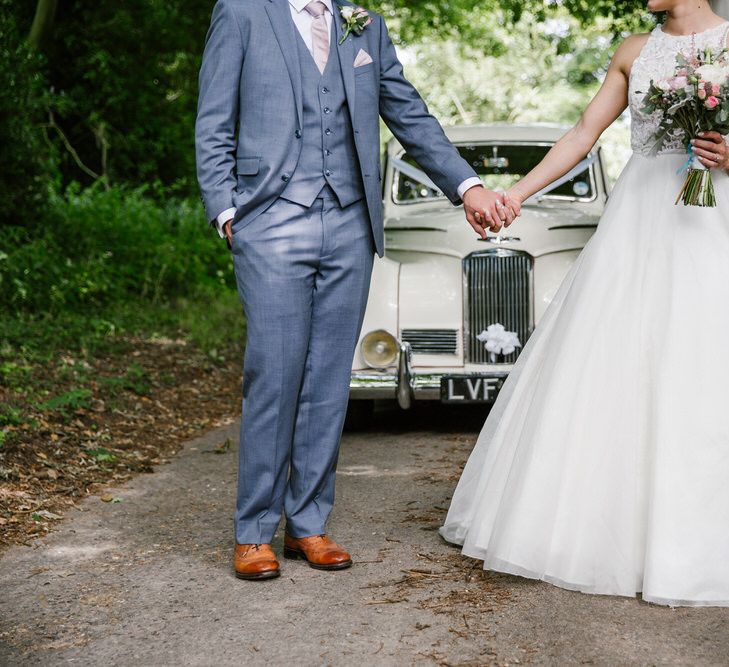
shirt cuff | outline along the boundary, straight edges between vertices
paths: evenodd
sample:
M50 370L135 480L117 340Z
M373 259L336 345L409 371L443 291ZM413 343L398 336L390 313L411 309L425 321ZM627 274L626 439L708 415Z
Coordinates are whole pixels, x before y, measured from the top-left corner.
M221 238L225 238L224 225L226 223L234 218L236 212L236 208L231 208L226 210L219 214L216 220L216 227Z
M471 177L460 184L457 189L458 194L461 199L463 199L464 194L473 187L478 186L483 186L482 180L478 177Z

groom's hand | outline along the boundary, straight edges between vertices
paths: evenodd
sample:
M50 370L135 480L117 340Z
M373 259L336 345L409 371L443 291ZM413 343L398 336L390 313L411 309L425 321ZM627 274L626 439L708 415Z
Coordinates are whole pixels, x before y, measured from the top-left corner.
M465 212L467 221L481 238L487 239L486 229L497 233L505 226L509 226L518 214L511 206L505 206L503 196L487 189L482 186L475 186L464 193L463 198Z
M225 234L226 241L228 248L232 250L232 219L223 224L223 230Z

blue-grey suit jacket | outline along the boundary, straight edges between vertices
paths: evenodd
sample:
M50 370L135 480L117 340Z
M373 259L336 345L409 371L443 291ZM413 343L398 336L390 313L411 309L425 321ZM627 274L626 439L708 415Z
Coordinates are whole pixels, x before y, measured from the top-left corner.
M226 209L236 208L234 226L238 229L250 222L273 203L285 189L286 179L296 168L301 149L302 105L301 76L295 30L287 0L219 0L214 8L199 80L200 89L196 130L197 171L207 216L211 221ZM371 13L373 21L360 36L352 34L337 49L340 61L376 250L381 255L384 249L380 162L380 115L407 151L454 204L459 204L458 185L476 174L452 145L416 90L405 78L382 16ZM345 0L334 0L337 43L343 31L338 6L355 6ZM373 63L354 69L354 61L361 48L372 57Z

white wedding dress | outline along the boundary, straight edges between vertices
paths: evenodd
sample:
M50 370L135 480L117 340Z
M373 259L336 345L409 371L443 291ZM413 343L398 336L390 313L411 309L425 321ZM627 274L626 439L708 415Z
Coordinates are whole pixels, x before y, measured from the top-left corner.
M678 50L691 53L691 37L672 37L657 27L633 65L630 84L633 155L616 185L597 231L580 256L519 359L490 414L456 490L441 536L462 546L465 555L484 560L484 568L543 580L582 592L631 596L642 592L643 600L670 605L729 605L729 175L718 169L713 171L718 205L715 209L673 205L684 178L685 149L678 143L654 158L648 155L658 119L641 113L641 99L651 80L672 74ZM728 23L695 36L696 47L720 48L726 42Z

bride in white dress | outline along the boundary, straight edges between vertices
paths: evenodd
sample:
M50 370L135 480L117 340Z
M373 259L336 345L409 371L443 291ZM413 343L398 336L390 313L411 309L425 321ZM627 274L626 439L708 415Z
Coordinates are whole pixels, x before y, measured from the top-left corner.
M714 12L706 0L650 0L648 9L667 12L667 20L648 35L631 35L617 50L603 85L578 124L561 139L539 165L507 194L518 204L568 171L586 155L605 128L629 106L632 116L632 156L613 191L597 231L581 255L519 359L490 414L456 490L441 536L463 547L463 554L483 560L485 568L542 580L582 592L631 596L641 593L644 600L669 605L729 605L729 184L727 146L716 133L697 142L695 151L713 171L718 205L715 209L673 205L684 178L685 148L678 145L654 157L647 155L658 120L641 112L641 100L651 81L673 74L677 52L726 46L729 24Z

